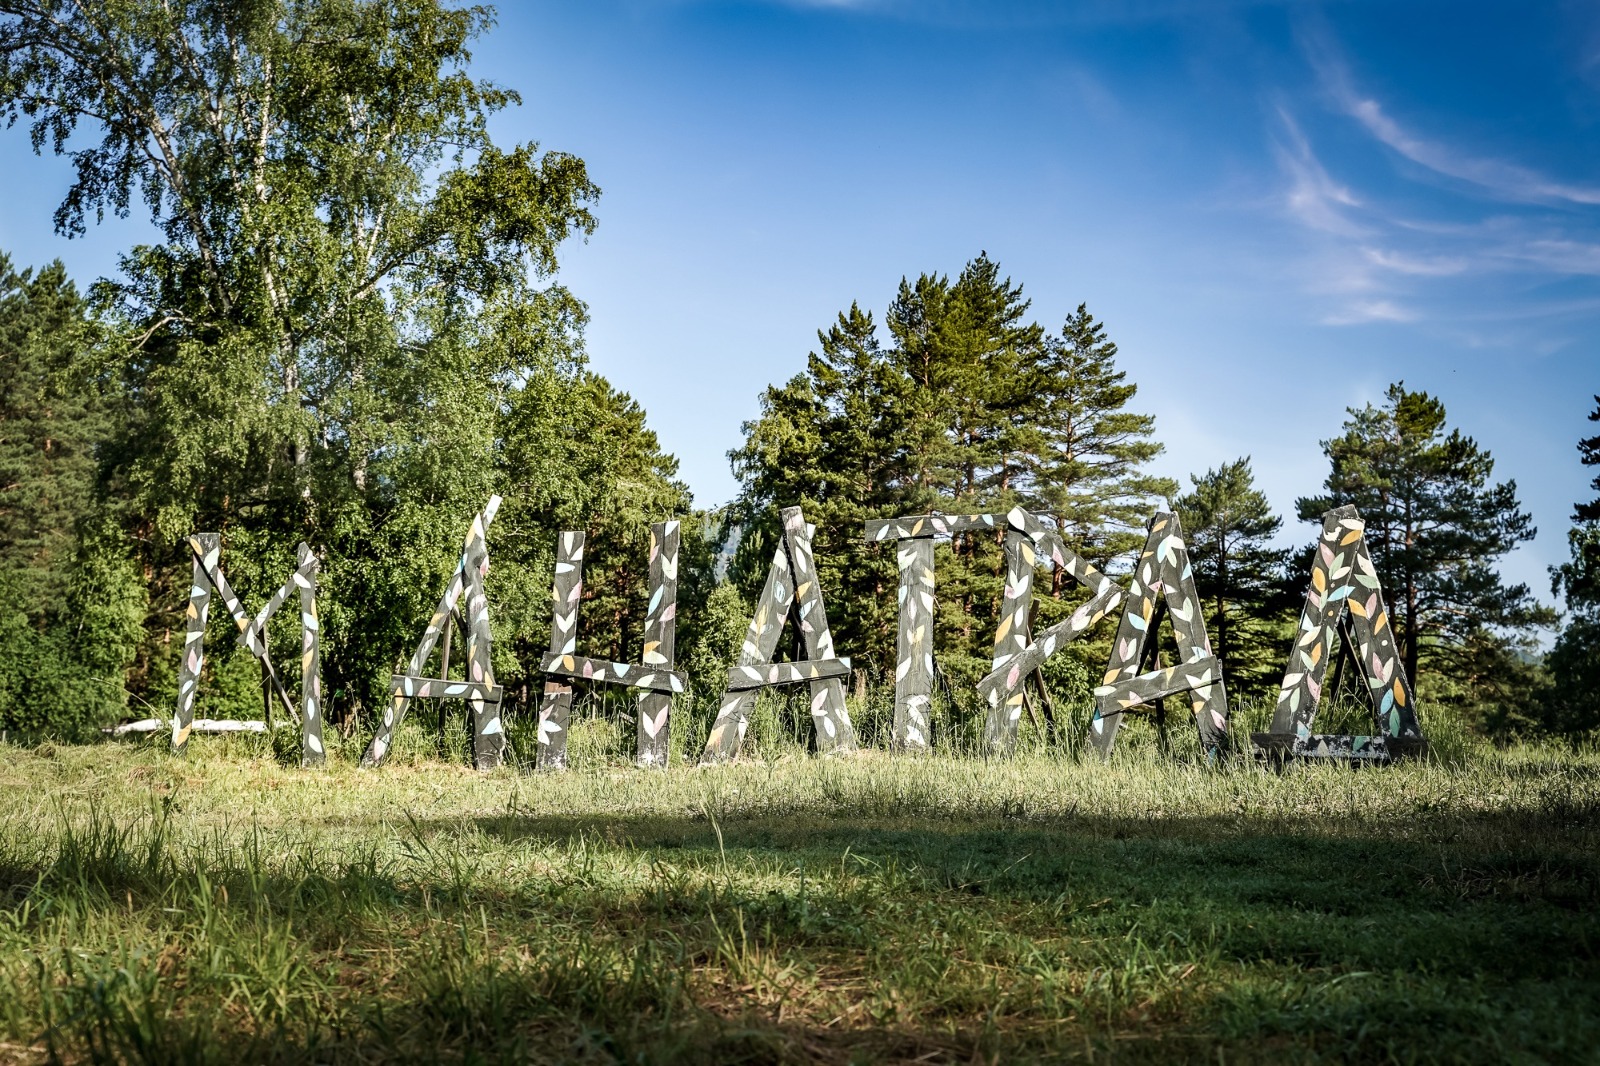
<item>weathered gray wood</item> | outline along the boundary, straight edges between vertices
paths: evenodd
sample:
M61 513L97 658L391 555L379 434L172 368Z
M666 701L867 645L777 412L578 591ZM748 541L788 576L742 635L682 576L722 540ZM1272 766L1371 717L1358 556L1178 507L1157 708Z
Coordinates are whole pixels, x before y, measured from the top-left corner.
M706 764L737 756L747 731L750 711L762 687L797 682L809 683L816 750L822 754L854 750L855 735L845 702L842 678L848 674L848 661L836 658L815 568L812 546L813 529L797 506L781 511L785 539L777 548L741 651L739 664L729 672L729 681L700 762ZM806 659L775 670L771 660L792 607Z
M794 597L794 587L786 544L777 547L740 652L739 667L756 667L769 664ZM733 758L738 755L748 728L749 716L759 692L757 688L735 690L730 688L723 696L700 761L702 765Z
M726 686L729 691L741 691L772 686L806 683L825 678L846 678L850 671L850 659L844 657L828 660L776 663L736 666L728 670Z
M1023 709L1021 691L1024 680L1067 643L1080 636L1108 614L1120 606L1125 596L1124 589L1102 576L1100 589L1092 599L1078 607L1069 617L1039 633L1021 653L1014 655L1003 670L993 671L978 682L978 692L990 709L989 715L1003 714L1014 723L1019 719Z
M668 694L684 692L686 688L686 679L682 673L658 667L596 659L581 656L546 653L541 659L541 669L543 673L594 683L615 685Z
M1311 580L1275 710L1270 733L1293 737L1293 754L1314 757L1343 758L1387 758L1390 747L1398 751L1422 750L1425 744L1417 715L1414 692L1400 657L1379 580L1365 544L1365 526L1354 506L1343 506L1324 513L1322 533L1313 559ZM1399 745L1383 745L1381 757L1370 738L1313 734L1312 728L1322 698L1327 666L1342 625L1347 635L1340 646L1349 647L1363 673L1378 737L1407 742Z
M497 684L459 679L443 679L401 674L391 676L390 692L397 692L409 699L451 699L497 701L503 696L503 689Z
M807 659L813 661L836 658L813 556L812 541L814 527L805 522L801 508L791 507L781 512L795 586L794 598L797 624L800 630ZM812 681L810 710L814 725L814 742L819 755L855 750L855 732L848 713L842 682L836 677Z
M575 656L579 602L582 592L582 574L585 534L581 531L563 531L558 538L552 596L552 618L550 654L558 657ZM551 676L546 677L539 715L536 765L539 769L559 770L567 768L567 741L572 698L572 686Z
M1176 514L1161 512L1152 518L1146 542L1131 578L1121 620L1106 672L1097 691L1122 692L1141 678L1165 676L1168 672L1140 675L1141 664L1150 645L1158 638L1157 596L1163 597L1179 652L1174 677L1184 679L1185 686L1173 691L1163 691L1149 699L1187 691L1202 747L1212 755L1222 750L1227 741L1227 701L1220 672L1197 669L1213 655L1205 630L1200 600L1195 589L1181 527ZM1126 702L1113 695L1097 696L1095 712L1090 726L1090 743L1104 756L1108 756L1125 713L1147 700Z
M1006 530L1005 541L1006 576L994 645L991 674L1004 671L1014 659L1025 651L1030 642L1030 617L1033 595L1033 577L1036 564L1034 543L1028 535L1013 527ZM992 754L1005 755L1015 751L1020 716L1009 713L986 715L983 743L985 750ZM1018 684L1014 698L1026 705L1025 684Z
M173 719L171 748L174 754L184 755L191 730L199 680L204 662L204 634L213 587L207 575L207 569L215 565L220 556L220 533L202 533L188 539L193 551L191 588L186 611L185 645L180 660L177 709Z
M487 567L486 533L502 500L496 495L491 497L483 511L475 515L465 538L461 555L422 637L402 673L406 676L422 677L431 654L451 620L452 612L470 586L476 584L481 598L481 578ZM365 768L380 765L392 747L394 735L408 710L411 698L395 689L374 736L359 764ZM490 724L474 707L475 752L481 727ZM485 622L478 638L482 642L488 639L486 599L481 601ZM488 659L488 648L480 646L480 664ZM473 635L469 627L469 661L472 656ZM474 576L467 575L470 567Z
M897 550L899 572L895 712L892 740L895 749L908 752L928 751L931 744L931 709L934 686L933 665L934 611L935 596L934 543L930 537L900 540Z
M220 598L239 632L238 641L257 658L260 665L265 716L269 726L272 720L274 694L281 703L290 722L299 722L302 733L302 765L320 765L322 761L319 631L315 608L315 584L318 562L305 543L299 544L297 568L252 620L220 567L220 534L204 533L186 538L193 557L193 577L190 598L191 618L198 618L199 624L186 627L186 647L180 665L180 702L173 724L173 750L181 754L185 749L204 656L205 615L212 593ZM266 627L276 612L297 589L301 598L301 699L298 711L271 661Z
M308 545L301 543L297 548L298 566L293 582L298 586L301 621L300 661L301 665L301 707L302 767L322 766L326 759L323 736L323 702L320 675L320 621L316 605L320 563Z
M677 520L652 525L649 564L649 597L644 632L642 663L645 668L672 671L675 663L675 632L680 533ZM638 696L637 737L637 763L646 767L665 767L668 763L673 691L647 690ZM682 674L673 674L681 680L677 691L682 691Z
M484 687L484 693L471 695L468 700L473 728L475 766L482 772L492 769L504 762L505 734L501 710L501 691L494 681L492 661L492 638L485 584L488 567L487 547L480 538L472 560L465 572L464 609L463 618L467 633L466 679Z

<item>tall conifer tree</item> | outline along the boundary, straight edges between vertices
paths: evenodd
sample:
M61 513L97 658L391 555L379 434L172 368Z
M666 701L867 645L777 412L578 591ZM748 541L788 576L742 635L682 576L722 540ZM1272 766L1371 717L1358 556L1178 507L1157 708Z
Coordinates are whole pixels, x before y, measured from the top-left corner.
M1366 524L1366 539L1388 599L1406 669L1415 683L1425 657L1458 662L1487 631L1520 629L1552 620L1551 612L1537 604L1525 584L1506 585L1494 566L1501 557L1536 534L1530 516L1520 508L1514 481L1491 483L1494 461L1473 439L1446 427L1445 405L1425 392L1411 391L1400 382L1389 387L1384 405L1352 409L1341 436L1322 443L1331 465L1323 495L1298 500L1299 518L1316 522L1329 507L1354 503Z
M1197 590L1206 606L1207 624L1230 694L1264 690L1282 667L1278 628L1272 615L1282 608L1283 571L1287 553L1269 545L1282 526L1282 519L1273 513L1265 495L1255 487L1248 456L1192 477L1193 490L1173 501L1187 540Z

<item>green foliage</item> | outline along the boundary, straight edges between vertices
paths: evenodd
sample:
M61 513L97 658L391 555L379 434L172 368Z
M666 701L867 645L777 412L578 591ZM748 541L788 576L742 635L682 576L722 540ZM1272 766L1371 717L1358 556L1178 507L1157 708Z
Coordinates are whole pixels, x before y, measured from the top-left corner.
M1600 473L1592 479L1590 486L1597 494L1593 500L1576 502L1573 517L1576 521L1588 523L1600 522ZM1582 466L1600 466L1600 434L1580 440L1577 445ZM1596 408L1587 416L1590 422L1600 422L1600 394L1594 397Z
M114 0L85 5L29 0L0 5L0 111L29 125L35 148L70 155L77 173L55 219L65 235L142 202L161 231L160 243L132 248L93 295L109 334L100 348L95 386L119 420L100 448L101 494L136 554L150 607L128 685L163 713L175 701L175 658L189 583L189 559L178 538L201 529L224 533L223 566L245 600L256 603L282 580L302 539L322 553L323 663L327 713L346 722L382 703L388 673L413 644L455 562L468 520L495 491L507 500L490 537L498 678L510 688L513 709L531 704L530 667L544 646L554 532L587 527L592 539L584 638L598 655L618 652L636 639L643 611L640 551L650 522L689 514L689 495L634 402L583 366L584 306L554 279L560 242L592 232L597 191L580 159L533 145L497 146L488 123L518 95L469 75L470 45L493 24L490 10L431 0L253 0L247 4ZM225 619L213 628L206 688L214 713L258 713L251 664L227 651L233 636ZM705 595L707 582L688 573L687 598Z
M1255 488L1248 456L1191 478L1194 490L1172 502L1185 532L1196 588L1206 609L1206 621L1215 653L1221 662L1228 692L1242 697L1275 691L1283 666L1282 651L1292 631L1292 605L1284 595L1286 552L1269 546L1283 522L1272 511L1264 493Z
M96 336L82 300L58 261L38 272L18 271L0 254L0 649L0 729L13 733L82 736L123 707L123 674L137 650L144 605L142 584L131 560L131 547L98 500L95 453L114 429L114 413L91 385L89 371Z
M1028 755L1009 761L864 757L820 763L790 755L707 770L573 772L530 780L510 770L479 777L438 763L358 773L349 748L313 774L242 756L265 746L255 737L218 740L179 765L152 747L125 747L108 773L105 747L9 748L0 762L0 878L8 904L0 930L0 1040L16 1060L193 1063L396 1061L663 1063L1079 1062L1402 1063L1590 1062L1600 1034L1600 860L1594 847L1600 765L1595 752L1521 746L1501 753L1469 738L1458 757L1361 772L1333 766L1192 768L1120 745L1110 765Z
M731 573L749 597L764 578L778 536L778 508L799 504L817 527L817 561L837 645L854 649L858 665L880 678L893 668L898 574L892 548L863 545L864 521L937 510L952 513L1008 510L1018 504L1041 514L1100 564L1137 542L1153 496L1174 493L1176 487L1141 470L1161 449L1149 439L1154 420L1126 409L1136 390L1115 367L1116 347L1081 305L1056 337L1026 319L1030 303L990 258L980 254L954 279L933 273L902 281L885 319L886 345L871 315L854 304L823 332L803 374L763 393L761 417L745 425L745 444L730 454L743 490L731 513L743 533ZM1002 540L996 535L965 535L937 548L936 644L939 668L954 690L963 693L988 669L1004 581ZM1079 594L1057 574L1052 591L1063 598L1039 602L1039 625L1064 617Z
M1543 726L1553 733L1575 739L1600 733L1600 616L1593 612L1580 614L1570 620L1544 659L1552 681L1544 703Z
M1552 569L1553 592L1564 596L1570 617L1544 661L1551 679L1542 704L1541 725L1548 731L1575 740L1600 733L1600 496L1591 501L1576 503L1573 516L1577 524L1569 531L1570 560ZM1583 466L1600 465L1600 436L1579 440L1578 448ZM1588 415L1590 421L1600 422L1600 396L1596 396L1596 409ZM1600 491L1600 476L1591 486Z
M1447 427L1444 404L1425 392L1409 391L1400 382L1389 387L1384 405L1352 409L1343 436L1322 443L1331 463L1325 495L1297 500L1299 518L1315 522L1330 507L1354 503L1366 524L1366 541L1383 584L1407 672L1416 683L1421 663L1459 675L1467 673L1473 650L1484 646L1486 632L1524 629L1553 621L1553 613L1536 602L1525 584L1505 585L1494 565L1504 554L1536 534L1529 515L1520 508L1514 481L1491 483L1494 459L1471 438Z

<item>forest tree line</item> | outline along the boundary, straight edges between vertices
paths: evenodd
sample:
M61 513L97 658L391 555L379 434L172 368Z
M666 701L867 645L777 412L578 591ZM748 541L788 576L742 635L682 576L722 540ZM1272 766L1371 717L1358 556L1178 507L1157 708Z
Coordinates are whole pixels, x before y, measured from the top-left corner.
M329 719L357 731L381 707L395 662L412 646L451 568L469 518L493 492L506 499L489 537L496 669L515 713L533 713L547 626L555 532L587 529L582 639L589 655L635 658L644 609L644 552L650 522L679 518L682 528L680 659L702 700L715 699L775 543L778 507L800 504L817 527L817 560L836 643L872 683L893 674L896 564L891 549L866 545L863 522L934 510L952 514L1025 507L1108 573L1124 572L1146 520L1168 504L1182 517L1217 654L1237 698L1268 696L1280 676L1308 570L1306 551L1277 546L1300 538L1328 506L1354 503L1365 519L1408 669L1431 705L1454 708L1485 733L1580 735L1600 727L1600 496L1577 507L1570 562L1553 575L1570 617L1548 656L1532 640L1556 619L1530 589L1506 583L1497 572L1505 554L1535 534L1511 481L1495 481L1491 455L1453 426L1437 398L1397 383L1382 403L1352 411L1339 436L1327 441L1328 475L1322 491L1295 502L1296 539L1254 484L1248 456L1191 475L1188 486L1155 475L1163 449L1105 326L1081 305L1056 328L1032 320L1024 294L986 254L953 276L927 272L901 281L880 323L857 302L821 331L803 372L761 395L761 411L731 456L740 496L723 507L698 511L640 407L586 364L586 306L557 279L562 241L594 231L599 191L582 160L535 144L497 145L488 119L517 95L469 75L470 44L490 28L490 13L437 0L319 0L308 5L161 4L150 0L67 9L44 0L7 5L0 19L0 106L43 149L71 155L77 175L55 217L64 235L147 204L161 238L120 256L118 272L80 290L59 263L31 269L0 259L0 730L80 736L122 716L168 715L174 705L190 561L181 537L203 529L224 534L223 566L248 603L260 601L292 568L296 543L321 553L324 692ZM937 550L939 667L958 706L986 670L1004 576L994 538L961 536ZM257 717L261 704L255 661L244 654L211 656L198 713L210 717ZM1083 700L1110 637L1085 642L1051 664L1047 680L1062 700ZM1063 617L1079 601L1062 577L1041 585L1036 627ZM1581 462L1600 464L1600 437L1580 442ZM716 556L735 543L727 581L718 584ZM289 654L294 632L286 619L273 638Z

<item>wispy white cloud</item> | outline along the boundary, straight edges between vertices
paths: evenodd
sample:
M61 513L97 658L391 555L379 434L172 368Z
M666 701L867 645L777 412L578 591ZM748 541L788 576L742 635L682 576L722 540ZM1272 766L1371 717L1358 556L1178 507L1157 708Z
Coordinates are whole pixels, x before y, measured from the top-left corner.
M1378 322L1407 323L1418 321L1421 316L1415 311L1387 299L1378 299L1357 302L1325 316L1321 321L1324 325L1340 326L1366 324Z
M1367 260L1377 266L1397 273L1425 277L1444 277L1462 273L1468 269L1470 262L1465 256L1421 256L1383 249L1367 247L1362 249Z
M1350 220L1343 209L1359 207L1360 202L1349 189L1332 178L1313 152L1309 142L1287 108L1281 106L1277 109L1284 135L1275 146L1280 165L1290 180L1285 197L1286 206L1292 215L1308 227L1330 233L1352 235L1362 233L1364 229Z
M1442 176L1462 181L1500 198L1519 203L1568 203L1582 205L1600 205L1600 186L1552 179L1516 162L1477 154L1414 133L1390 115L1379 100L1359 90L1325 29L1304 28L1301 35L1308 56L1325 90L1341 110L1355 119L1373 138L1413 163Z
M1600 276L1600 184L1553 179L1508 157L1467 150L1409 128L1372 94L1359 90L1325 24L1311 17L1300 26L1301 43L1314 71L1322 102L1381 146L1414 166L1402 168L1398 187L1385 175L1381 185L1360 182L1360 156L1340 156L1330 171L1312 142L1317 128L1307 105L1276 102L1268 133L1281 177L1282 210L1306 232L1298 268L1319 322L1333 327L1371 323L1424 324L1434 332L1453 330L1465 316L1484 323L1531 317L1555 320L1571 314L1550 281ZM1495 202L1492 213L1484 213L1484 199Z

